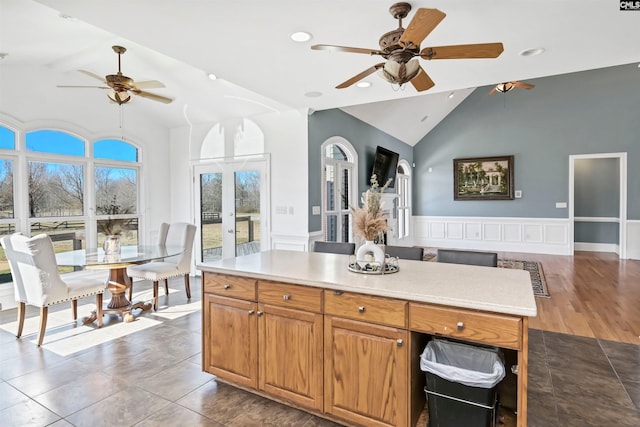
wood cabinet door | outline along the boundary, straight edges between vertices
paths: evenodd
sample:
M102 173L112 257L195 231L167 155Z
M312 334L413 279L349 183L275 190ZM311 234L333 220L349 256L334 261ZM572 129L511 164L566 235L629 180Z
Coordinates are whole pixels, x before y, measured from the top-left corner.
M322 362L323 346L323 315L264 304L259 304L258 326L259 330L259 388L268 393L319 411L323 411L323 366Z
M404 426L408 424L408 393L409 365L408 334L406 330L376 325L329 316L325 316L324 332L325 412L361 425L372 426Z
M258 362L257 355L258 345L256 303L237 299L216 296L211 294L204 294L203 333L203 362L206 371L219 377L247 387L257 388L258 382Z

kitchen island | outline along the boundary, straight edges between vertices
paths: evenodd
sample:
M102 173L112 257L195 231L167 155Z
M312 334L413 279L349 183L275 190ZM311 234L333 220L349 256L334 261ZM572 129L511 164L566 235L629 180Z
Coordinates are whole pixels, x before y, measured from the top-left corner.
M528 318L537 314L529 275L526 271L418 261L400 260L400 272L382 275L359 274L348 270L349 257L344 255L274 250L236 258L197 265L202 272L203 336L202 368L221 380L253 392L344 424L367 426L415 426L425 406L424 375L419 366L420 355L427 342L436 335L499 347L518 368L517 377L508 372L515 386L511 398L517 414L512 425L526 426L527 402Z

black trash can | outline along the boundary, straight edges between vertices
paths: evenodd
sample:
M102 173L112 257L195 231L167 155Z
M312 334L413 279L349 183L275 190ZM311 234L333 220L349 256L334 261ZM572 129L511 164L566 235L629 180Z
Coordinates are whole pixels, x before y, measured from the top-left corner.
M427 395L429 415L428 427L491 427L495 425L497 405L497 385L505 376L505 367L497 349L480 347L451 341L435 339L428 343L421 356L420 365L426 376L426 384L425 391Z

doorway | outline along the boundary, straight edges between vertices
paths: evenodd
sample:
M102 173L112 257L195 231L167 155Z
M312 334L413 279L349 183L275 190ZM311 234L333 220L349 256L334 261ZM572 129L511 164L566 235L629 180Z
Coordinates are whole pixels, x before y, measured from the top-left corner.
M224 159L194 166L194 182L196 206L196 220L199 226L200 234L196 242L198 262L207 262L255 253L269 247L268 242L268 160L260 155L245 159Z
M576 224L592 223L592 229L596 225L602 226L607 223L617 223L618 243L615 250L618 254L620 259L627 259L626 231L627 215L627 153L597 153L599 154L570 155L569 186L569 221L570 243L570 254L574 254L576 239ZM580 174L577 174L577 163L583 160L595 161L602 160L614 160L617 167L617 173L618 185L616 186L618 199L617 213L614 217L590 216L584 217L580 212L576 213L577 193L577 188L580 184Z

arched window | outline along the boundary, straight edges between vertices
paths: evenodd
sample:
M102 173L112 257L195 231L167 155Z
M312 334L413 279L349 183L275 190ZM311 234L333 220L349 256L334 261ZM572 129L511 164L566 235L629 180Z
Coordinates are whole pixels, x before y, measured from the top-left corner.
M331 137L321 145L322 155L322 168L323 174L322 181L323 185L322 192L322 216L324 232L324 239L328 241L348 242L353 240L351 226L350 205L355 205L357 198L357 154L354 148L346 139L339 137Z
M28 131L12 130L0 124L0 236L19 231L31 235L43 233L50 235L57 251L99 246L103 237L97 230L101 221L113 216L113 210L106 210L106 207L118 206L117 216L126 220L124 244L138 244L139 196L138 186L140 171L138 149L133 145L117 139L107 139L96 141L92 147L86 139L68 132L49 129L39 129ZM0 281L11 281L8 269L0 262ZM4 260L4 254L0 251L0 261Z
M409 163L405 160L400 160L397 170L397 179L398 203L397 207L398 211L398 239L408 238L410 236L411 228L411 203L412 199L411 188L411 171Z

